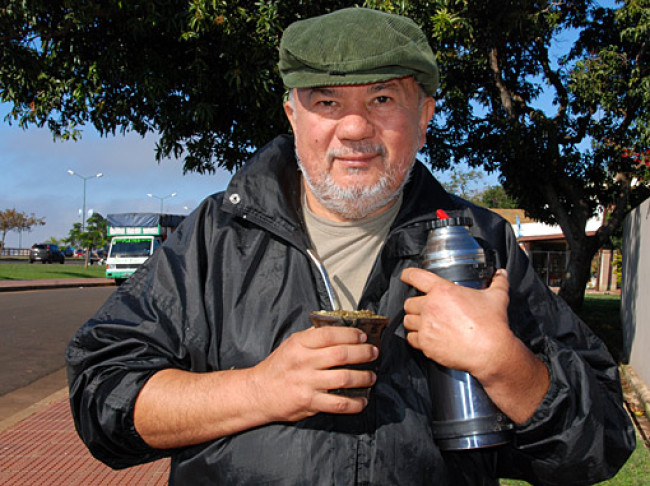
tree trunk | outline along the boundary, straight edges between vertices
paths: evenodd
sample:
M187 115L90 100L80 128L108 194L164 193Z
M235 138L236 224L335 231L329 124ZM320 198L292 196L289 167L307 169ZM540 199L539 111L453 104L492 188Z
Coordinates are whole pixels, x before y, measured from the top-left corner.
M569 241L570 254L565 273L560 287L559 296L563 298L574 311L580 310L584 300L585 289L590 277L591 269L591 263L597 249L592 238L586 238L579 241Z

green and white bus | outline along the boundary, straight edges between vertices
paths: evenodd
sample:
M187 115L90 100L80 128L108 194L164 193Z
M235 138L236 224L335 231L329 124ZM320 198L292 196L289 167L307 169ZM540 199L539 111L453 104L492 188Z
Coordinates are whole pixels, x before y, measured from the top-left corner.
M112 238L106 260L106 277L114 279L118 285L131 276L153 253L176 228L185 216L153 213L121 213L107 215L107 234Z

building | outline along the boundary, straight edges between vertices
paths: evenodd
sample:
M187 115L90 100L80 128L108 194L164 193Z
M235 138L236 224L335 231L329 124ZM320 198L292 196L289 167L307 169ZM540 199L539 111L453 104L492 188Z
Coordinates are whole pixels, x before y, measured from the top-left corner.
M561 229L558 225L548 225L527 217L523 209L491 209L506 219L512 226L520 246L531 260L538 275L551 287L559 287L568 262L569 252L568 244ZM616 289L617 285L612 265L613 257L612 250L600 249L598 257L597 271L590 283L590 287L603 291ZM587 235L593 235L601 225L602 217L598 216L588 221L586 229Z
M648 249L650 245L650 198L626 215L624 223L623 242L623 276L621 306L621 318L623 329L624 353L624 361L627 361L646 384L650 384L650 358L647 351L650 346L650 278L650 253Z

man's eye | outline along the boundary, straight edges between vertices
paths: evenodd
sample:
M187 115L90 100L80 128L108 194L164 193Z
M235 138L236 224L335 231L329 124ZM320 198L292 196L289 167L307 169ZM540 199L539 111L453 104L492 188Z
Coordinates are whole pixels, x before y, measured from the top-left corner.
M335 101L331 100L321 100L317 102L317 105L324 107L331 107L335 106Z
M375 102L379 104L383 104L387 103L392 99L388 96L378 96L375 100Z

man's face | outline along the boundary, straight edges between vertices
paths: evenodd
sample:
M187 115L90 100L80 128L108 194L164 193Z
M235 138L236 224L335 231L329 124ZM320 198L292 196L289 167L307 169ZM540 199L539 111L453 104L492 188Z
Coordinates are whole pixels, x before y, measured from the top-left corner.
M433 98L421 95L417 83L410 77L372 84L355 86L338 86L297 89L293 91L293 99L285 103L285 110L293 129L297 154L306 182L306 195L310 208L317 214L338 221L356 220L386 210L396 199L407 177L417 152L425 142L426 127L433 114L435 103Z

